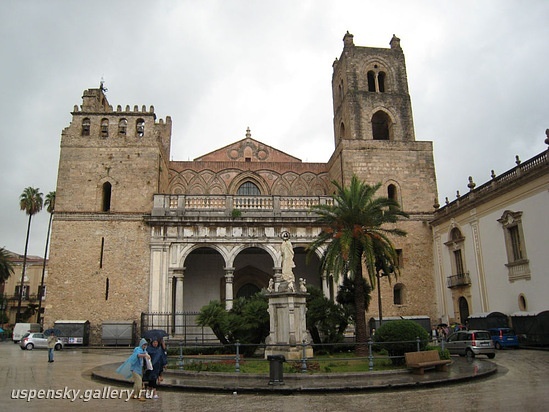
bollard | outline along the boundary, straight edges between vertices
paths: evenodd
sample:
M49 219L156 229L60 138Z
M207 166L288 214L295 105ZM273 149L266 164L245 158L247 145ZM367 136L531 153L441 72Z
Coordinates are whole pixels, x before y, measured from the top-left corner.
M307 366L306 347L306 342L307 341L303 340L302 345L302 360L301 371L302 373L306 373L307 371Z
M240 365L239 363L240 359L239 350L240 344L238 340L235 345L236 347L235 367L235 372L238 373L240 372Z

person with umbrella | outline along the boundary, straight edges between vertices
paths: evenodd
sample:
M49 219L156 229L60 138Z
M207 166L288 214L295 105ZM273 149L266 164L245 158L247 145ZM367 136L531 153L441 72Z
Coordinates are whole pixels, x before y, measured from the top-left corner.
M144 375L143 378L144 381L148 382L148 387L152 389L153 399L157 399L158 397L157 392L158 382L165 365L166 365L164 349L159 343L159 341L157 338L153 338L152 342L147 348L147 353L149 354L153 368L152 370L147 370Z

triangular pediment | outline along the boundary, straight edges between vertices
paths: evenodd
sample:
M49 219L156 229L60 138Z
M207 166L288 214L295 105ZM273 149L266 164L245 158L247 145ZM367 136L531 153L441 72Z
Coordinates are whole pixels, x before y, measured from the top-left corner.
M199 157L194 159L194 161L230 162L297 162L301 163L300 159L290 155L252 138L248 128L245 138Z

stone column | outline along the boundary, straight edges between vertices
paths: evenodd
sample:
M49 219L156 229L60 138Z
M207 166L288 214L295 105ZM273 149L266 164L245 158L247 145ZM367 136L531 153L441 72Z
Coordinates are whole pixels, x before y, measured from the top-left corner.
M183 298L184 284L183 286L184 278L184 268L183 268L174 273L173 279L175 283L175 311L174 315L175 327L175 331L176 335L183 335L183 326L184 322L183 315L179 313L183 311L183 307L184 303Z
M234 295L234 272L235 268L231 267L226 267L228 268L224 268L225 272L225 295L226 301L225 303L227 311L232 309L233 305Z

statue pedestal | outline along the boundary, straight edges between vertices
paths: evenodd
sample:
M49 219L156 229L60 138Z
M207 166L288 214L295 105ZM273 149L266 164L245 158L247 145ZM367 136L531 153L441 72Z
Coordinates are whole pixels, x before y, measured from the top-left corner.
M267 295L269 300L270 329L270 333L266 340L266 344L274 346L267 346L265 352L265 358L270 355L284 355L287 360L298 360L303 358L303 341L309 342L311 341L306 328L306 299L307 293L282 290L287 288L282 287L275 291L271 292ZM305 348L305 357L313 357L313 349L308 344Z

